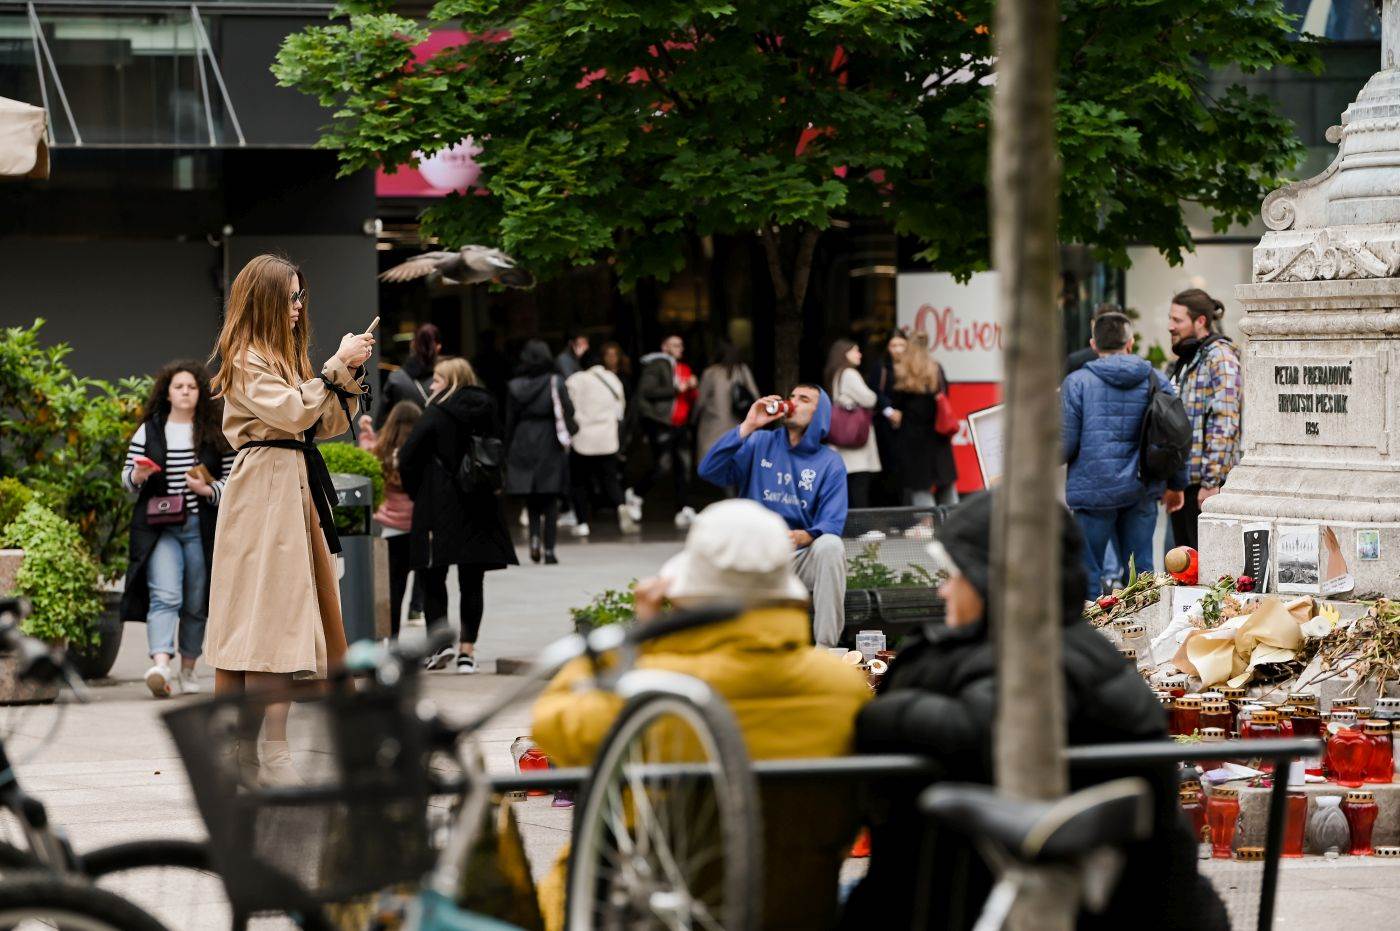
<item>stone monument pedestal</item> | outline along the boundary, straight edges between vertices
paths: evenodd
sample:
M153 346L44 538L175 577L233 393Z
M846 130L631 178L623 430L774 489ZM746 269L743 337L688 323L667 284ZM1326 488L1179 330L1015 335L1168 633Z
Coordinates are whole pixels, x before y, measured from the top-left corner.
M1241 573L1245 563L1244 524L1265 523L1271 526L1271 549L1277 557L1278 530L1299 524L1331 528L1355 591L1400 596L1400 435L1395 435L1400 385L1400 89L1400 0L1386 0L1382 14L1382 64L1326 138L1340 146L1337 158L1319 176L1282 187L1264 200L1262 214L1268 231L1253 252L1253 282L1236 288L1246 313L1239 327L1249 340L1241 353L1243 380L1243 458L1229 474L1221 493L1206 501L1199 523L1202 580Z

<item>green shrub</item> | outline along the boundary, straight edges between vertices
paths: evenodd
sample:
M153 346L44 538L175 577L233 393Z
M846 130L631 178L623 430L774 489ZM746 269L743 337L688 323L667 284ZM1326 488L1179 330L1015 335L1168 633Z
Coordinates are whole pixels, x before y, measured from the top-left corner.
M39 338L42 319L30 326L0 329L0 474L15 477L35 493L36 498L77 527L88 550L98 562L103 579L119 578L125 571L132 505L119 480L127 449L150 384L150 378L127 378L115 384L98 379L78 377L64 361L70 350L65 344L44 347Z
M851 558L847 566L847 590L861 590L912 587L938 588L946 578L946 574L941 572L931 572L924 566L911 563L901 572L897 573L880 559L880 545L877 541L866 544L861 553Z
M634 622L635 616L634 590L637 580L631 580L625 590L609 589L596 594L587 604L569 610L576 631L583 632L599 627L619 623L628 624Z
M92 639L103 604L97 594L99 567L89 554L78 528L38 502L30 501L0 536L0 545L24 549L25 556L16 580L16 589L33 603L33 613L24 621L23 629L28 634L49 641L65 640L72 645L87 645Z
M371 479L373 491L373 507L377 509L384 499L385 485L380 463L372 454L350 443L336 442L323 444L319 447L330 472L360 475ZM333 512L337 532L349 533L358 526L355 509L336 507Z
M15 478L8 476L0 479L0 533L5 529L34 497L33 492Z

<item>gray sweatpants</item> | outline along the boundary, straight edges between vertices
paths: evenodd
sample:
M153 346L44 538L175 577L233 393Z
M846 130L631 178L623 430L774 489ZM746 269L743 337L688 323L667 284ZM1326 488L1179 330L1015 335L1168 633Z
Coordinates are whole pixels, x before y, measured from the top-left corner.
M812 595L814 641L819 647L837 646L844 627L844 599L846 591L846 569L844 544L838 535L824 534L815 539L811 545L795 552L793 559L793 569Z

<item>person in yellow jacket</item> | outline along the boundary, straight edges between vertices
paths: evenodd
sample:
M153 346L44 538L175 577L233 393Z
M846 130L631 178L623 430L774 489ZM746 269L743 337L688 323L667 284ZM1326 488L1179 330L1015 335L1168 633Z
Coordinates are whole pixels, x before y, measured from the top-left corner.
M755 502L736 498L709 506L693 522L684 550L665 565L658 577L640 582L635 589L638 621L654 618L664 598L681 607L697 607L711 602L740 600L748 608L735 619L671 634L643 644L637 667L686 673L704 681L726 699L738 722L751 760L835 756L850 753L855 715L871 696L860 671L811 644L806 589L791 570L791 543L785 521ZM765 838L764 928L821 929L835 923L839 867L853 838L857 822L856 804L849 784L815 781L761 789ZM624 701L616 695L587 687L592 671L582 658L561 669L533 708L533 738L558 766L590 765ZM538 890L548 931L563 929L567 849Z

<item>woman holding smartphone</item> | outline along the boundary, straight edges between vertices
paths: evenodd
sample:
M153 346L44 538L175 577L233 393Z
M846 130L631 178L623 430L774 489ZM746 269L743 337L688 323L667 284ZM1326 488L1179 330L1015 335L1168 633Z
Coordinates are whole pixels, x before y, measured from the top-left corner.
M201 691L194 669L203 648L208 602L208 568L211 563L217 507L235 456L221 433L219 404L212 398L207 370L196 360L169 363L157 374L138 428L131 441L122 477L125 488L137 495L130 536L128 570L122 603L122 618L146 622L149 654L153 663L144 678L154 698L163 698L178 693L193 694ZM178 649L180 660L178 673L170 667Z
M206 643L206 659L215 669L215 694L288 687L294 678L323 678L346 650L333 554L340 550L330 513L334 491L314 439L343 435L349 427L348 400L366 390L360 379L375 342L369 333L343 335L338 351L315 373L309 361L310 325L305 277L297 267L281 257L261 255L248 262L233 282L215 354L222 365L212 384L224 399L223 432L238 454L221 500L219 532L215 542ZM286 736L287 705L268 705L264 721L246 721L237 749L242 780L267 785L298 784Z

